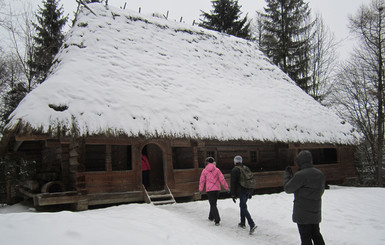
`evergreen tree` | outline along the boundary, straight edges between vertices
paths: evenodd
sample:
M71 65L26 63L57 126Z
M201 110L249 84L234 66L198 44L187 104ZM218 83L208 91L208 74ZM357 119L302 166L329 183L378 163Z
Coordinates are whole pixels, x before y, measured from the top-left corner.
M213 0L212 3L214 10L212 10L208 13L203 11L201 11L204 18L199 25L205 28L217 31L222 32L239 37L247 39L251 38L250 31L250 23L247 18L247 16L242 19L239 18L242 13L240 10L241 6L239 5L237 0Z
M9 116L18 105L19 103L25 96L28 93L24 83L16 83L3 97L3 102L5 106L0 110L0 119L3 124L0 128L2 132L2 130L6 123L8 123L9 117L8 119Z
M58 8L58 4L59 0L43 0L43 8L39 6L38 14L36 15L38 23L35 23L34 26L36 30L36 35L34 38L36 45L34 53L31 59L28 63L32 71L33 77L40 83L44 81L51 66L52 66L54 58L63 42L64 38L64 34L61 31L67 21L67 17L63 17L63 7Z
M308 4L301 0L266 0L268 6L264 8L265 13L261 13L263 20L262 24L264 33L262 34L261 47L262 51L271 59L273 63L277 65L295 81L305 92L309 92L308 82L310 77L309 72L309 51L311 48L311 36L310 31L313 25L310 21L310 10Z

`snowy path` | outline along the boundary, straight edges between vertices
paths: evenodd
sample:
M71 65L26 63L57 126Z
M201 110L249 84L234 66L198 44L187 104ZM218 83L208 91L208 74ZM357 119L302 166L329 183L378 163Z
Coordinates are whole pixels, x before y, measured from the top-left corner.
M163 245L210 245L214 244L229 245L246 245L250 244L273 245L296 245L300 244L297 228L291 221L293 195L280 193L267 195L255 195L248 203L249 210L258 227L253 235L248 235L248 229L244 230L237 227L239 220L239 210L238 203L234 204L231 199L224 199L217 201L221 218L221 226L216 226L207 219L209 209L209 205L207 200L169 205L157 206L146 204L130 204L78 212L65 211L53 213L40 213L31 208L19 204L12 206L0 208L0 245L12 245L38 244L43 245L103 245L107 244L116 245L146 245L150 244ZM323 221L321 225L321 231L324 236L326 244L339 245L385 245L385 188L360 188L332 186L331 190L326 190L323 199Z

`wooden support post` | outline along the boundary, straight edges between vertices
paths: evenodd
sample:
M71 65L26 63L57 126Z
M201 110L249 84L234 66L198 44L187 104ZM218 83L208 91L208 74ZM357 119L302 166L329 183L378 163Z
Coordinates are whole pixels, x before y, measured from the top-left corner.
M84 200L79 200L78 202L73 204L73 209L76 211L81 211L88 210L88 199L82 199Z

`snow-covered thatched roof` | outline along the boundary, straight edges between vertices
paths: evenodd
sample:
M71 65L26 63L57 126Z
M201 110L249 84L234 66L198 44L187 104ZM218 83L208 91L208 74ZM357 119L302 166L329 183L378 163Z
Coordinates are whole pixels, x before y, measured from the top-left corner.
M238 38L173 21L141 15L141 14L96 3L87 5L95 14L84 8L78 17L77 22L68 34L65 43L57 57L58 61L46 81L26 96L14 112L8 127L27 126L45 133L53 133L59 128L68 130L68 135L74 127L80 135L111 133L133 136L191 138L230 140L236 139L270 141L328 143L354 143L356 136L351 125L345 123L330 110L321 105L305 93L286 75L262 54L254 43Z

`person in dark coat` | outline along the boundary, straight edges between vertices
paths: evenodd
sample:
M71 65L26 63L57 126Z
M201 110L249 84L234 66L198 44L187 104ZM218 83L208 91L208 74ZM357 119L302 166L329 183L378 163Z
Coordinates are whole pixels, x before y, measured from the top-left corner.
M290 165L287 167L284 174L284 189L286 193L294 193L294 202L292 218L293 222L297 223L302 245L324 245L325 243L320 232L319 223L321 222L322 196L324 192L325 184L325 178L323 173L319 170L313 167L312 155L310 151L304 150L298 154L295 161L299 168L297 172L293 175Z
M252 190L250 189L246 189L240 185L241 172L240 169L236 166L241 166L243 165L241 156L235 156L234 159L234 167L231 172L231 182L230 190L233 201L236 203L236 199L239 198L240 216L240 223L237 225L245 230L246 226L245 224L246 218L251 230L249 232L251 235L255 230L257 226L255 224L247 208L247 201L252 195Z

